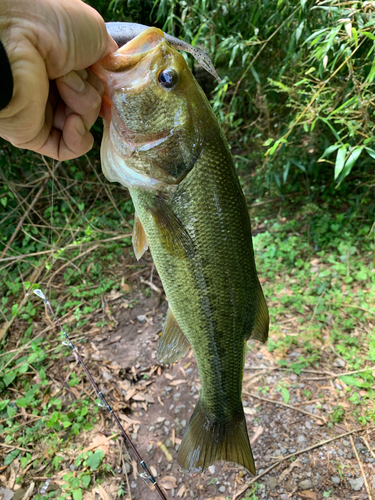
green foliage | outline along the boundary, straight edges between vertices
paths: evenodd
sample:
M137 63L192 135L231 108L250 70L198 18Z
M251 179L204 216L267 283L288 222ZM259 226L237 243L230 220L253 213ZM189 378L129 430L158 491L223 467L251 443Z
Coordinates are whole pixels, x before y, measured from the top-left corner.
M330 423L333 424L341 423L344 419L345 414L345 410L340 404L339 406L335 406L332 410L332 412L330 416Z
M373 100L375 72L374 49L375 45L373 5L365 2L352 4L331 0L319 5L310 0L298 2L287 0L280 2L257 0L161 0L140 2L137 8L133 2L91 0L90 4L97 8L107 20L128 20L161 27L166 31L206 50L213 60L222 79L219 85L198 70L198 78L212 99L213 106L235 153L237 166L246 172L258 172L252 179L252 196L256 198L275 191L279 194L303 190L312 196L328 185L339 187L354 169L356 178L373 173L372 161L375 157ZM189 58L192 69L196 62ZM362 196L366 189L357 189ZM374 213L374 202L369 210Z

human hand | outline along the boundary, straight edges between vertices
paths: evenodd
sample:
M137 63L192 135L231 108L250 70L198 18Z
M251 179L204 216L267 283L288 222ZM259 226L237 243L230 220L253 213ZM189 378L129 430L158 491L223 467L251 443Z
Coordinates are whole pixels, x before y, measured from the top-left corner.
M80 0L0 0L0 38L6 50L11 66L14 83L13 97L9 105L0 112L0 135L17 147L29 149L59 160L66 160L78 157L90 150L93 144L93 137L89 131L99 114L104 87L103 83L88 67L117 49L117 45L107 33L104 22L99 13Z

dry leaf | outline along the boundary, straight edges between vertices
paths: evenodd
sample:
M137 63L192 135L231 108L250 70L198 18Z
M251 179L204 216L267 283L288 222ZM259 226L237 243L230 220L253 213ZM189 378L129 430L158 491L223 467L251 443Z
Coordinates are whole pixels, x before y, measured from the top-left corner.
M158 477L157 476L157 471L154 466L151 465L150 468L150 470L154 478Z
M22 500L28 500L32 495L34 490L35 484L34 482L31 482L27 490L24 495L23 494Z
M300 458L298 458L298 459L291 463L291 465L281 473L278 479L278 482L281 483L285 478L292 470L293 468L302 466L300 460Z
M177 487L177 481L175 477L173 476L164 476L159 482L160 485L167 490L170 490Z
M128 292L130 290L130 286L126 283L124 283L121 285L121 289L122 288L124 292Z
M351 39L352 37L352 22L350 21L345 24L345 28L346 32Z
M112 291L108 294L107 294L106 298L108 301L112 301L117 299L121 297L122 297L122 293L115 290L110 290Z
M112 437L107 437L104 435L100 433L98 433L92 440L90 445L83 450L83 453L94 450L100 447L106 456L109 452L108 441Z
M131 388L130 390L129 388L129 392L128 390L125 397L125 401L129 401L134 395L137 391L137 389L135 388Z
M182 485L177 494L178 497L182 497L184 494L186 490L185 486L183 485Z
M126 423L130 425L135 424L141 424L142 422L140 421L131 419L131 418L124 414L121 414L119 415L120 419L124 420Z
M314 500L318 499L317 498L316 493L310 490L306 490L308 491L298 492L298 495L302 497L303 498Z
M244 407L244 413L247 415L254 415L256 414L256 410L253 408Z
M260 426L258 426L255 431L253 435L250 440L250 444L252 445L257 441L260 436L264 431L264 428Z
M187 382L188 381L180 379L178 380L172 381L169 385L173 386L177 386L181 384L183 384Z
M165 373L165 377L170 380L173 380L174 378L171 374L167 373Z
M99 485L97 491L102 499L103 500L113 500L111 496L106 492L102 485Z
M145 394L144 397L145 401L149 403L155 403L155 401L153 397L149 394Z
M138 401L140 402L145 401L145 397L141 394L138 393L133 396L132 397L133 401Z

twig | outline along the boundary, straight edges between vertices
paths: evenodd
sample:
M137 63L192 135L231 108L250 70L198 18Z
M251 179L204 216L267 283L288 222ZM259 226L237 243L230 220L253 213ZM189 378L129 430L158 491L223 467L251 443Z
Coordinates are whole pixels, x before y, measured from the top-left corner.
M358 370L342 373L336 374L332 373L332 374L328 376L324 376L317 379L313 378L307 379L310 380L325 380L331 378L338 378L344 376L351 375L368 371L369 370L375 370L375 366L371 366L373 367L369 367Z
M84 242L80 244L70 244L64 247L60 248L55 248L48 250L37 252L10 257L0 259L0 262L10 261L14 261L23 259L27 257L31 257L36 256L58 252L63 250L85 246L92 244L99 244L111 241L123 239L132 236L132 233L128 233L111 238L100 240L94 240L90 242Z
M373 458L375 459L375 454L368 441L365 437L361 436L362 441L364 442ZM368 435L368 432L367 433Z
M358 432L362 432L366 429L356 429L342 434L332 438L322 441L314 445L312 445L304 449L291 454L284 457L279 460L273 464L265 470L260 474L256 476L247 483L243 489L232 497L232 500L236 500L238 498L255 482L261 477L265 475L275 467L280 464L284 461L289 459L295 456L300 455L329 443L345 437L354 434ZM367 430L375 428L375 426L372 426Z
M54 277L66 267L72 264L72 262L80 258L93 251L99 247L99 245L94 245L94 246L81 253L77 256L72 259L67 261L66 263L61 266L51 275L47 284L47 287L49 287Z
M326 419L323 418L301 409L290 405L284 402L278 401L273 400L256 395L255 394L244 391L244 394L263 401L286 407L293 410L297 411L315 419L321 421L319 422L327 423Z
M129 500L132 500L132 495L130 486L129 481L128 474L126 468L125 460L124 456L122 452L122 445L124 444L122 439L120 439L118 440L118 444L120 451L120 460L122 464L123 472L125 475L127 485L129 496ZM121 440L121 444L120 442Z
M11 419L14 419L20 417L34 417L26 423L29 424L30 422L42 419L47 418L46 416L34 416L29 414L25 414L19 413L15 415L4 419L2 420L0 420L0 424L7 421ZM0 433L0 437L2 434L4 433ZM22 425L21 423L20 425Z
M373 500L369 486L367 480L365 473L363 469L362 463L359 456L357 449L356 449L354 441L352 435L350 435L350 440L359 465L361 470L362 476L363 477L368 496L368 500Z
M8 448L17 449L19 450L28 452L32 453L35 451L31 449L27 449L20 447L18 447L14 445L10 445L2 443L0 443L0 446Z

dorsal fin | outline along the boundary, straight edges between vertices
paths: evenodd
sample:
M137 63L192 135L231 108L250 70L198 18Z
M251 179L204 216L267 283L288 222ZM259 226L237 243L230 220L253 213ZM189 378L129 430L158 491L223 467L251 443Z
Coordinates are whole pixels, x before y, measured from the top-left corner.
M166 317L158 347L157 356L159 361L166 364L174 362L187 353L190 347L190 344L178 324L170 308Z
M262 342L266 342L268 338L269 324L269 314L268 309L261 286L257 278L257 288L258 302L255 322L252 330L248 336L247 336L246 340L251 339L256 339Z
M134 220L132 240L133 247L136 258L139 260L148 248L148 240L141 222L136 211L134 215Z

